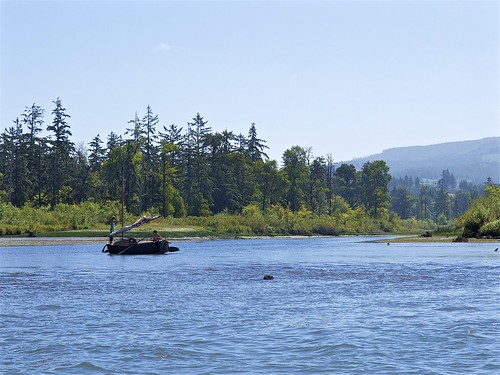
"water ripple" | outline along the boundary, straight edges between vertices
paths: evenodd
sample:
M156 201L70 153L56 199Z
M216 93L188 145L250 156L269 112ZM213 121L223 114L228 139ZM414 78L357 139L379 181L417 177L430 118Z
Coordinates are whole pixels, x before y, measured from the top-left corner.
M500 268L494 255L483 253L481 245L457 248L445 247L391 246L390 252L377 244L343 239L301 241L273 240L221 241L202 243L186 243L180 252L168 257L105 257L87 244L64 249L32 249L0 252L0 331L0 368L10 374L136 374L193 373L198 374L271 373L281 374L334 373L418 374L429 373L499 373L500 325L498 299ZM265 274L272 274L275 280L263 281Z

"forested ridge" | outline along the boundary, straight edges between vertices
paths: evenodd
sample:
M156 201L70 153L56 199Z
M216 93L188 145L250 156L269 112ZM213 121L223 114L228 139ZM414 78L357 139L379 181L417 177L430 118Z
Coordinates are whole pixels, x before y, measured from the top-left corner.
M407 176L417 177L423 180L439 180L443 170L448 170L454 174L458 181L466 180L475 184L482 184L489 178L498 183L500 179L500 137L491 137L475 140L448 142L423 146L413 146L390 148L374 155L358 158L345 162L359 168L368 161L384 160L390 168L392 178L403 178ZM341 166L337 162L335 166Z
M335 169L332 155L313 157L311 148L292 146L283 153L281 163L268 159L266 141L257 137L256 123L250 123L247 135L237 134L227 129L221 132L213 130L206 119L198 113L183 128L174 124L165 125L148 105L143 115L136 114L124 127L122 134L110 133L103 138L98 133L86 147L77 147L71 138L71 118L59 98L54 101L50 122L46 121L45 110L36 104L26 107L23 113L0 136L0 201L13 207L56 211L59 206L90 204L103 209L94 219L104 223L122 199L127 213L134 215L152 213L174 218L195 217L210 217L214 215L273 215L280 218L323 218L324 222L308 229L296 230L291 225L279 231L330 234L349 230L394 230L402 219L445 225L466 211L471 201L483 194L484 186L478 186L457 180L445 169L437 186L430 186L410 177L391 181L388 165L382 159L365 163L360 170L346 163ZM5 209L0 210L0 221L6 221ZM73 229L84 227L88 224L73 224ZM349 225L349 221L359 223L358 227Z

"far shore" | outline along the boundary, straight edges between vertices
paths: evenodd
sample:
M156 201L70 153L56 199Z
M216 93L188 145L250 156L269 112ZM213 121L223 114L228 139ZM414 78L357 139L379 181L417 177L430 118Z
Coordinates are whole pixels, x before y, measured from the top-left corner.
M74 244L103 244L107 243L107 237L0 237L0 247L31 246L44 246ZM355 237L362 236L369 237L373 237L373 242L392 244L405 243L451 243L457 236L439 236L425 237L414 235L390 235L368 235L356 235ZM186 237L167 239L171 242L199 241L234 239L278 238L326 238L331 236L230 236L209 236L205 237ZM500 242L500 239L485 239L471 238L466 242ZM353 235L345 235L337 237L354 237Z
M0 237L0 247L32 246L68 245L77 244L99 244L103 245L108 242L108 238L98 237ZM185 238L177 238L170 240L168 238L169 242L182 241L196 241L218 239L211 237L187 237Z

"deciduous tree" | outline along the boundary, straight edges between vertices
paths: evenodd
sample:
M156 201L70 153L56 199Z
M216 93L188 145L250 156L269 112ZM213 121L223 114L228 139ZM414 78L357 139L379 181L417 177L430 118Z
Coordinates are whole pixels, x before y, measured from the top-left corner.
M307 151L303 148L299 146L294 146L291 148L286 150L283 155L283 169L287 177L289 184L288 191L286 195L286 199L292 210L294 212L299 210L303 201L304 191L304 186L309 173L309 169L307 165Z
M374 217L377 217L383 209L387 207L390 201L390 196L388 192L388 184L391 179L389 172L389 168L385 162L386 161L379 160L365 163L361 171L360 187L361 195L361 202L369 214Z
M358 199L358 189L359 181L358 174L354 165L343 164L335 170L334 185L334 190L336 194L340 196L348 203L351 208L353 208L357 205Z

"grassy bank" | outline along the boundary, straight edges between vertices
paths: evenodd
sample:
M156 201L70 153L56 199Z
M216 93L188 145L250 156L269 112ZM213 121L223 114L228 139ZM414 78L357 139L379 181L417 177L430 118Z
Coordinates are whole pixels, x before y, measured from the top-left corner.
M199 228L165 228L161 226L156 226L148 225L147 228L142 228L136 229L132 232L134 236L139 238L146 237L150 237L153 230L156 229L161 233L163 237L170 238L180 238L203 237L212 237L217 235L212 232ZM60 237L83 238L105 238L109 233L109 229L89 229L87 230L76 230L60 231L42 232L34 234L37 237L51 237L55 238ZM18 235L12 237L26 237L26 235Z
M318 216L307 210L294 211L281 207L275 207L263 213L255 206L248 206L239 214L222 213L217 215L204 217L162 218L134 230L134 236L139 237L149 236L154 228L166 238L204 237L267 236L361 235L366 234L414 234L436 229L430 221L402 220L387 211L376 218L370 217L362 208L341 210L331 215ZM112 216L118 216L119 206L118 202L110 202L104 206L89 202L78 205L57 205L54 209L25 207L18 208L5 204L0 204L0 237L24 237L28 236L45 237L105 237L109 232L109 221ZM128 224L136 220L137 216L126 213L124 222Z

